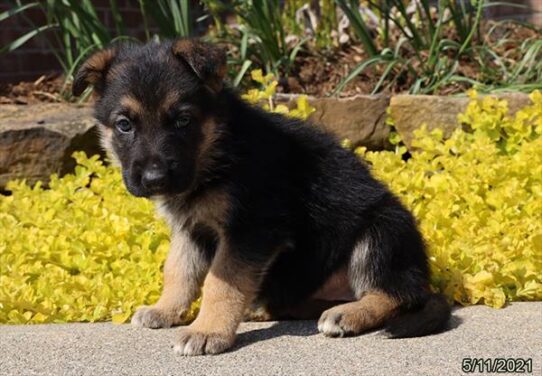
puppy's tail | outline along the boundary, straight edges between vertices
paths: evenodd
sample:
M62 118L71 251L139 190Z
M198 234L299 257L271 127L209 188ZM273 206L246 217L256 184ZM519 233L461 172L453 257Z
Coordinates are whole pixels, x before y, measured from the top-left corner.
M439 332L446 329L451 316L451 308L444 296L440 294L431 294L423 306L414 311L410 310L395 317L387 322L385 332L388 338L402 338L423 336Z

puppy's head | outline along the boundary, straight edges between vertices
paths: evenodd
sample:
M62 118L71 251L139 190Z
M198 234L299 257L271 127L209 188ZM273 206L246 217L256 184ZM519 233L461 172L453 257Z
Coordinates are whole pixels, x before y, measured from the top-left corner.
M78 96L91 84L96 97L95 114L100 123L103 144L113 159L120 163L124 181L129 191L136 196L148 197L158 195L182 193L191 186L203 161L217 136L216 109L215 103L218 94L222 89L223 79L226 69L226 59L223 50L194 39L181 39L174 41L141 45L125 44L98 51L83 64L76 75L73 84L73 94Z

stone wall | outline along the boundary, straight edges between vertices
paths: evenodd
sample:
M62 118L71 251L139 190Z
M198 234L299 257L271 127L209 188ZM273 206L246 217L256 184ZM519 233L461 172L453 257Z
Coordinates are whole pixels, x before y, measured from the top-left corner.
M89 107L64 104L41 104L32 106L0 105L0 191L11 179L25 179L32 184L39 180L46 182L51 173L63 174L73 170L74 162L70 155L77 150L84 150L89 156L101 152L97 135L97 124ZM374 150L389 149L388 137L390 129L385 122L388 108L394 119L397 130L407 145L411 142L413 131L425 123L431 129L440 127L447 135L458 126L457 115L465 110L468 103L468 98L429 96L398 95L393 97L377 96L359 96L345 99L325 98L309 98L309 102L317 109L310 119L316 126L320 126L335 134L340 139L348 138L354 146L362 145ZM514 113L531 102L526 94L515 94L501 95L508 100L510 112ZM283 95L277 98L278 102L294 105L296 97Z
M26 179L28 183L33 184L40 180L46 182L52 173L63 174L73 171L76 162L70 157L74 151L83 150L90 155L102 153L98 140L96 129L96 122L92 116L92 110L88 107L80 107L64 104L41 104L32 106L0 105L0 190L9 180L18 179Z

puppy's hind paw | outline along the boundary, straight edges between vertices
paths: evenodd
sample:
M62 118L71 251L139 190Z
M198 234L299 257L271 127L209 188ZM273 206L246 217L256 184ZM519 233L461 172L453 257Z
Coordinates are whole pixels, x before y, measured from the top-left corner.
M159 328L168 328L178 323L179 320L175 320L175 315L170 312L157 308L153 307L145 306L140 306L132 318L131 323L134 326L139 327L156 329Z
M348 330L344 326L342 322L342 314L338 312L333 312L332 310L328 310L323 313L318 322L318 331L328 337L343 337L348 334Z

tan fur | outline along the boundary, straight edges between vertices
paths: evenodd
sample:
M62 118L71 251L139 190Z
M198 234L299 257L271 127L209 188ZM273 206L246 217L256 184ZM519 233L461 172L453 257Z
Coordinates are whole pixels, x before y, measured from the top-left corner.
M207 224L215 229L222 238L223 236L223 225L227 217L227 213L230 208L230 198L228 194L223 191L218 191L216 192L212 192L201 200L199 205L197 204L193 211L193 214L195 222L201 222Z
M192 303L196 298L205 277L209 269L209 265L203 253L192 240L189 233L195 224L205 224L216 229L220 229L228 207L227 196L221 192L211 192L199 199L197 203L184 213L182 217L177 214L162 210L170 224L172 231L171 248L164 266L164 287L159 301L152 307L143 307L138 310L132 321L134 325L153 328L170 326L185 323L185 314ZM154 197L158 210L165 208L162 197Z
M195 43L193 40L189 39L179 39L173 46L173 53L177 55L188 56L192 54L195 47Z
M160 105L160 108L163 113L165 113L179 100L180 96L178 92L175 91L171 91L166 94Z
M347 267L343 267L331 275L317 291L311 295L311 299L315 300L336 301L351 301L355 300L355 296L350 284Z
M116 53L116 51L112 48L108 48L99 51L95 53L88 59L84 63L79 70L74 80L72 89L75 96L80 96L89 84L94 85L104 78L106 72L110 64ZM93 93L95 97L99 96L95 89Z
M120 104L131 113L132 117L135 115L139 116L139 118L143 118L144 111L143 104L138 100L132 96L128 95L127 96L123 96L120 100Z
M108 157L113 164L120 167L120 162L117 155L114 150L112 142L113 134L113 129L109 128L104 125L100 124L98 128L100 137L101 144L103 148L106 152Z
M226 246L221 246L217 252L203 286L202 303L199 314L196 319L190 326L180 329L174 349L177 353L184 355L190 355L213 354L222 352L234 344L236 330L239 324L243 319L246 309L255 297L260 280L259 275L246 264L238 261L231 255Z
M185 315L193 302L197 297L206 274L208 267L203 255L197 248L186 231L177 231L173 233L170 250L164 266L164 287L160 298L154 306L144 308L136 313L133 322L146 327L167 327L184 323L186 320Z
M319 320L318 327L319 331L328 336L335 336L354 335L382 326L385 321L394 316L400 303L385 293L377 291L372 291L365 294L360 300L336 306L324 312Z
M244 263L236 261L234 257L225 250L220 250L217 254L203 285L202 304L200 312L197 318L190 327L192 330L205 333L219 333L228 336L234 336L236 330L244 315L245 310L252 301L258 288L258 282L257 273Z
M211 166L215 158L219 156L220 151L218 148L214 148L215 144L220 138L221 135L215 120L211 118L206 120L202 125L203 140L199 146L198 153L196 161L197 165L197 172L201 173Z
M211 191L200 197L191 206L181 213L167 211L166 202L169 198L161 196L155 196L152 198L155 203L159 214L165 217L173 232L184 229L189 231L197 224L204 224L214 229L220 236L223 232L222 228L230 206L230 199L228 194L221 190ZM183 194L175 198L181 201L184 199Z
M224 77L227 71L226 56L224 50L217 48L211 48L207 45L196 40L190 39L180 39L175 42L172 48L173 54L178 56L185 60L188 64L210 90L214 92L218 92L222 89ZM212 66L211 72L205 67Z
M191 303L196 299L207 270L202 254L186 232L182 231L176 231L172 237L171 248L164 266L164 286L162 294L156 305L167 309L188 309Z
M109 49L104 49L99 51L90 57L85 63L85 67L92 71L100 72L104 71L114 57L115 55L115 50L111 48L107 48Z

